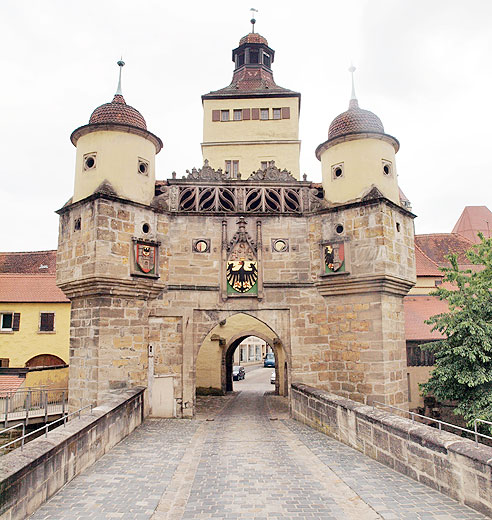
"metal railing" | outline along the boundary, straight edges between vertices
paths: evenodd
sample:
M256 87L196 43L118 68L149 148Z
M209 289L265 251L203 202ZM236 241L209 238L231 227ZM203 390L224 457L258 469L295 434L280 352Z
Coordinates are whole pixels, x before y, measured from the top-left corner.
M0 392L0 413L3 417L5 427L7 427L9 421L24 420L27 425L30 418L35 418L43 417L46 423L49 415L60 414L64 415L66 407L68 393L66 389L31 388L26 390Z
M66 427L66 424L71 416L78 415L79 419L81 416L81 412L89 407L91 415L93 410L94 405L90 404L83 407L75 411L68 414L64 414L61 418L56 420L26 434L25 433L25 427L24 423L21 423L23 427L23 435L7 443L0 446L0 450L9 447L17 442L21 441L21 451L23 448L25 443L25 439L40 432L44 431L45 437L48 437L49 428L58 423L63 422L64 427ZM5 429L1 433L14 428L14 425L12 427Z
M478 439L479 437L487 439L492 440L492 436L480 433L477 430L477 422L481 422L486 423L492 425L490 422L478 419L474 420L474 430L472 430L455 425L430 417L403 409L387 404L377 401L373 401L373 409L375 409L375 404L379 405L399 411L410 415L411 420L415 422L415 418L418 417L434 423L438 424L438 428L441 432L443 426L449 427L460 431L464 432L473 436L475 440L475 444L478 448Z

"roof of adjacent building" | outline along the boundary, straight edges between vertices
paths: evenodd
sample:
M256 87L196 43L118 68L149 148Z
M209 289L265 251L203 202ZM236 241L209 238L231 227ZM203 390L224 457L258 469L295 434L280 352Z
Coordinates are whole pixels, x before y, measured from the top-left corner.
M50 250L46 251L24 252L0 252L0 273L35 274L55 274L56 270L56 250Z
M101 105L94 110L90 118L89 124L106 124L111 123L129 125L145 130L147 130L146 122L140 112L131 106L126 104L124 97L120 94L116 94L113 99L112 102Z
M492 222L492 212L485 206L466 206L452 231L453 233L457 233L474 243L480 243L478 232L482 232L487 239L491 236Z
M443 277L444 275L439 269L438 264L428 257L416 243L415 246L416 270L417 277L418 276Z
M414 296L405 296L404 301L405 327L405 339L408 341L429 340L440 339L444 336L438 331L431 331L431 326L424 322L432 316L448 311L448 304L444 301L440 300L436 297L425 295L418 295Z
M7 392L14 392L18 390L22 385L26 381L25 376L13 375L6 375L2 374L0 377L0 397L5 396Z
M359 108L357 99L351 99L348 110L338 115L332 122L329 127L328 136L329 140L349 134L358 133L379 133L384 134L384 128L380 119L377 115L370 111Z
M465 254L473 245L471 241L459 234L455 233L436 233L432 234L415 235L415 242L424 254L439 266L450 266L449 260L445 256L455 253L458 255L458 264L461 266L470 266L470 262L467 258Z
M69 301L64 294L56 285L56 276L52 274L0 274L0 302L5 302L32 303L36 302L53 303L68 303Z

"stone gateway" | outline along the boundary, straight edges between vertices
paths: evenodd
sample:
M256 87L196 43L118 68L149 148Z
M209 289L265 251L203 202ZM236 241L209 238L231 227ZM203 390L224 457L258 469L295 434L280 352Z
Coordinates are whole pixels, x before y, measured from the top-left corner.
M253 32L243 37L233 53L234 71L231 85L202 96L204 115L203 168L190 170L185 177L156 181L155 156L162 149L162 141L148 130L143 115L126 103L119 84L114 100L95 109L88 124L76 129L70 137L77 150L73 197L60 211L57 282L72 303L69 390L72 407L101 401L111 389L146 385L146 412L158 416L193 417L197 388L222 392L232 389L232 362L234 350L248 335L260 337L275 351L277 393L289 396L291 383L306 384L365 403L375 400L406 407L407 393L403 298L415 281L413 216L400 200L395 155L400 143L386 132L378 116L359 107L353 90L348 110L336 117L329 127L328 138L315 150L323 171L321 185L300 177L298 124L301 94L275 85L271 68L275 54L264 37Z

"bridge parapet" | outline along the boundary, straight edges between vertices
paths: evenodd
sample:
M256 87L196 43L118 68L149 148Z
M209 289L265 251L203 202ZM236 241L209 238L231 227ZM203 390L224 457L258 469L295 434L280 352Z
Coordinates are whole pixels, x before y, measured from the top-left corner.
M19 448L3 456L0 465L0 519L19 520L27 517L79 473L92 464L135 429L143 421L143 394L145 389L141 387L113 393L112 397L93 410L92 414L83 416L51 431L47 437L43 436L26 444L22 452Z
M464 439L454 434L436 429L384 411L301 384L292 384L291 401L292 417L352 447L387 466L443 493L464 504L492 517L492 447L481 445L476 446L472 440Z

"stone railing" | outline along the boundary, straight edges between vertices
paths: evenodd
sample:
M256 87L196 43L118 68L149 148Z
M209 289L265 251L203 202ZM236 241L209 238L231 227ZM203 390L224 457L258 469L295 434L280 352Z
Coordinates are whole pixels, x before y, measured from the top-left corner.
M315 428L395 470L437 490L487 515L492 517L492 448L484 445L477 445L472 441L422 424L301 384L294 384L292 386L291 401L292 417L299 421Z
M143 398L144 388L137 388L116 393L103 404L93 409L92 414L84 415L67 423L66 427L61 426L49 432L47 437L42 436L26 444L22 450L18 448L0 458L0 520L14 520L26 518L78 474L92 464L135 429L143 421Z

